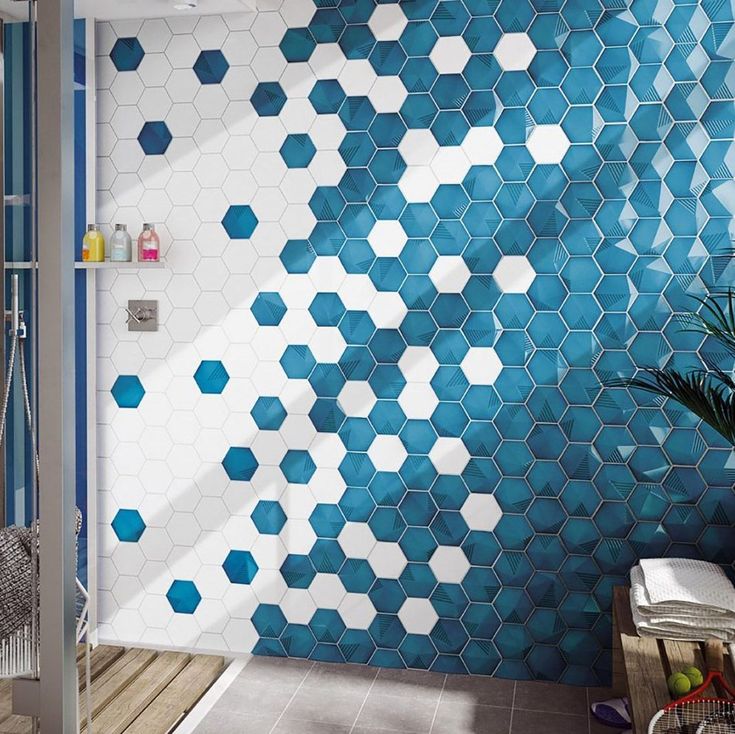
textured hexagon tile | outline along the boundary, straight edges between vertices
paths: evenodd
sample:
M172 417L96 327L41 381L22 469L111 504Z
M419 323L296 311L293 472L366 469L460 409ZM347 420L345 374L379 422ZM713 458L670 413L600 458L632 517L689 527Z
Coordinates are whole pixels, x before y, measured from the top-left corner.
M98 409L100 504L105 510L99 565L106 596L101 627L110 639L207 648L595 686L609 684L607 592L641 556L679 554L730 564L728 527L735 522L733 455L681 409L602 384L652 366L729 364L708 339L679 330L693 295L729 286L733 268L716 255L732 229L733 122L730 14L717 4L632 3L623 8L567 1L552 8L509 0L497 2L311 3L305 0L249 15L99 24L97 31L97 219L102 224L156 222L167 268L149 272L110 272L97 280ZM161 299L161 331L119 340L115 315L134 293L157 292Z

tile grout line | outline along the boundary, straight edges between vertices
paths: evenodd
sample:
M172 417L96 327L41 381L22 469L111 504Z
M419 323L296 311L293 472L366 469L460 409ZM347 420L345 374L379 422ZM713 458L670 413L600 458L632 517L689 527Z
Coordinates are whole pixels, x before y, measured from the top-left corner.
M434 726L437 716L439 707L441 703L442 697L445 689L448 676L449 675L445 674L442 686L436 705L430 728L429 733L433 732Z
M376 682L380 672L380 668L378 668L375 676L371 682L370 686L356 715L352 725L349 730L349 734L353 732L366 703L369 696Z
M280 722L283 716L290 705L293 701L296 696L301 689L305 681L309 674L313 669L315 664L312 660L312 664L306 672L304 676L294 692L269 731L269 734L273 734L273 733Z
M512 733L513 722L515 706L516 695L517 685L517 681L514 681L512 697L510 710L509 725L508 734Z

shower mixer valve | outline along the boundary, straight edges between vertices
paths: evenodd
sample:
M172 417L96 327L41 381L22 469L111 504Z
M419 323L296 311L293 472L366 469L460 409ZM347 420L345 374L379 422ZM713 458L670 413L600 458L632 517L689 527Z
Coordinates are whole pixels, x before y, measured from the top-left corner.
M10 283L11 287L10 296L10 309L5 311L5 321L10 323L9 336L17 336L23 340L26 336L26 325L24 320L23 313L19 305L19 278L18 274L12 274Z
M126 322L128 325L128 331L147 332L158 331L158 300L129 300L128 305L125 309L127 316Z

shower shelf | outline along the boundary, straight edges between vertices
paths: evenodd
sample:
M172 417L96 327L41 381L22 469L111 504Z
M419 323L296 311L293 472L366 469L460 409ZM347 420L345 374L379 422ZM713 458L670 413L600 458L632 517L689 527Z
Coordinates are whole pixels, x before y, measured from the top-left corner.
M166 267L165 261L141 263L136 261L130 262L113 262L109 261L99 262L89 262L75 261L75 269L137 269L141 270L150 269L158 269ZM7 261L5 264L5 270L20 269L32 269L32 263L25 261Z

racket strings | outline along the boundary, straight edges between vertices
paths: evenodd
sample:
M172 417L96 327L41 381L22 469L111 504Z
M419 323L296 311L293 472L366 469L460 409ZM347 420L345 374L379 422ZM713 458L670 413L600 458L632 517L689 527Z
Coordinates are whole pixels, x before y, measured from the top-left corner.
M735 734L735 706L733 702L721 699L703 699L679 704L662 712L653 729L651 734Z

